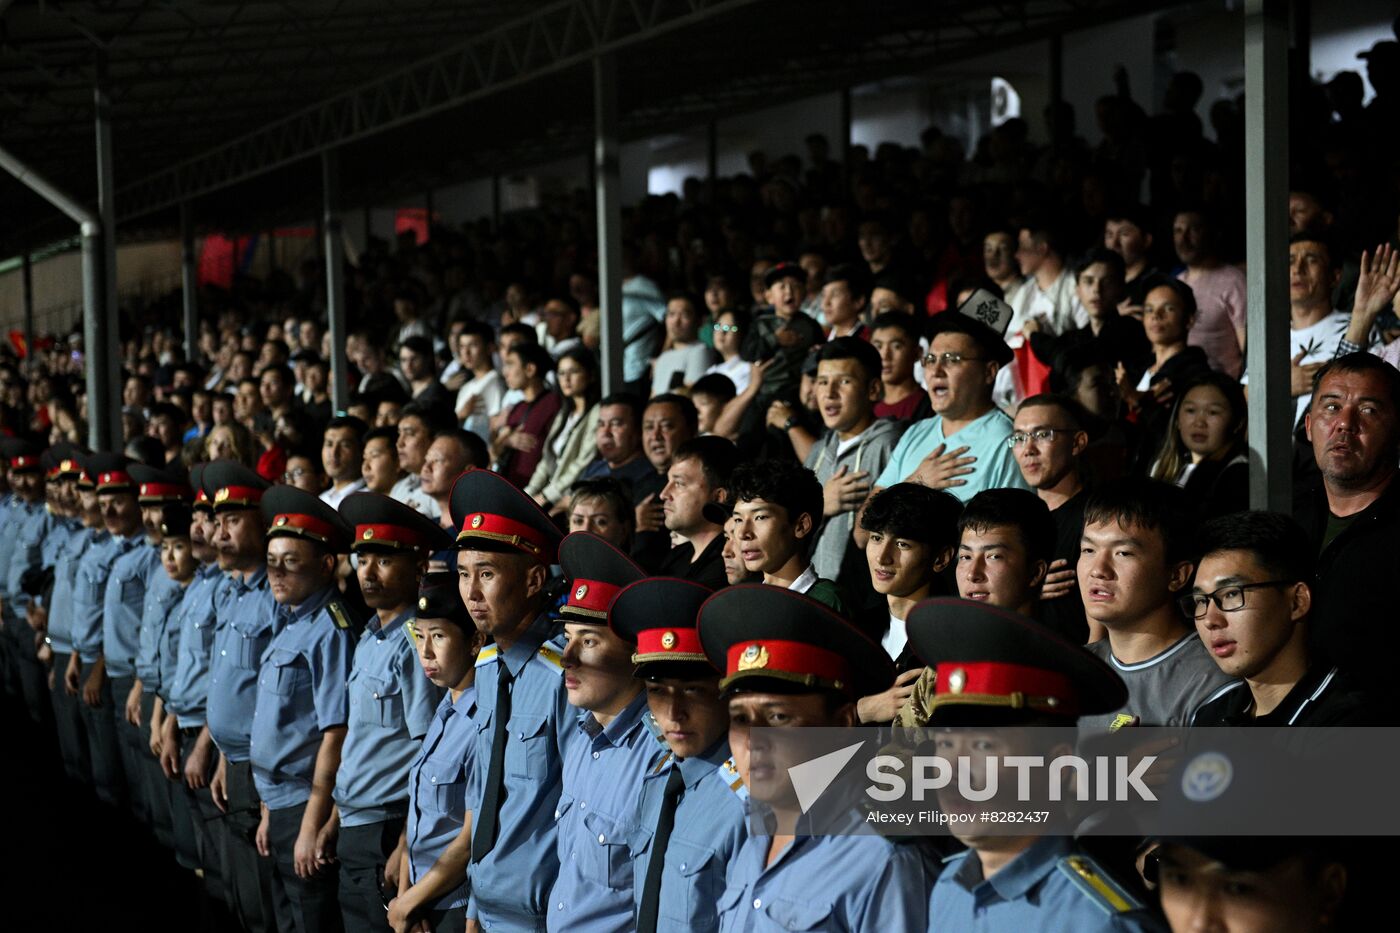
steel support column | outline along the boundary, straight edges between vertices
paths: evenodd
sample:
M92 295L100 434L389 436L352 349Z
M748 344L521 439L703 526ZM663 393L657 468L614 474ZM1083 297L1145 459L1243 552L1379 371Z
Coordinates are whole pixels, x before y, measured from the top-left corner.
M324 257L327 297L327 310L331 349L331 397L333 411L345 411L349 402L346 347L347 333L344 281L344 246L339 201L340 197L338 155L337 150L327 150L322 156L324 214L323 219Z
M32 365L35 343L34 301L32 275L32 258L29 250L25 249L22 256L22 278L25 352L25 362Z
M124 443L120 407L120 369L118 319L116 252L116 197L114 179L110 99L105 83L105 61L99 64L99 79L94 87L96 153L98 180L98 199L101 222L100 260L101 276L98 284L101 300L96 306L98 313L85 313L84 340L89 418L89 444L96 451L119 451ZM85 310L90 307L85 300Z
M1288 242L1288 12L1285 0L1245 0L1245 143L1247 274L1247 368L1249 373L1248 436L1250 451L1250 507L1290 512L1292 503L1291 435L1294 406L1290 393L1289 351L1287 246Z
M625 344L622 309L622 259L617 84L616 64L612 56L599 56L593 60L595 127L594 177L599 265L599 291L601 322L601 345L602 395L622 390L624 383L623 355Z
M180 207L180 214L182 289L182 304L186 359L192 362L197 360L199 333L198 326L196 254L190 204L184 201Z

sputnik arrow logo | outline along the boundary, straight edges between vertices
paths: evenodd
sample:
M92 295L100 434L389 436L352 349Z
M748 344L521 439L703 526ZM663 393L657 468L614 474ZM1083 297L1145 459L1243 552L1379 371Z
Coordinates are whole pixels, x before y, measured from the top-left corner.
M811 808L865 743L862 741L789 768L789 776L803 814Z

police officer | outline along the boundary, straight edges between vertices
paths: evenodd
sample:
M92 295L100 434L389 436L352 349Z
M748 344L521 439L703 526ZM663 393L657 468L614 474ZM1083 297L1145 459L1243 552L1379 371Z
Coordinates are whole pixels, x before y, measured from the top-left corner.
M45 479L40 448L23 439L7 439L3 451L9 461L11 486L17 496L6 538L14 538L4 569L3 603L0 608L12 660L11 669L30 716L37 722L46 722L49 705L46 700L45 673L37 657L37 640L28 620L28 609L34 597L24 586L25 577L41 569L43 543L53 529L56 519L45 506Z
M267 523L267 580L277 606L278 630L262 655L249 749L254 779L262 804L262 821L258 835L258 851L274 863L274 883L291 906L293 922L299 932L342 930L335 871L317 851L318 836L330 818L335 775L340 763L348 716L346 688L354 645L354 627L335 582L337 555L347 550L351 532L339 514L316 495L281 484L266 491L260 502L263 520Z
M823 605L797 592L761 584L740 584L715 593L700 609L698 628L702 646L711 663L726 673L719 686L728 694L731 746L736 763L771 833L749 835L731 862L726 889L717 904L721 931L834 930L913 930L926 928L931 867L918 846L873 834L807 835L810 826L784 770L771 767L756 785L750 755L759 740L749 732L753 727L849 727L857 724L856 701L887 687L894 678L894 666L882 648ZM853 808L847 820L831 828L857 834L863 825L862 815Z
M554 814L560 799L562 763L565 751L579 737L576 712L569 708L562 673L562 641L559 623L549 611L553 598L549 574L561 537L549 517L527 496L495 473L472 469L455 481L450 502L457 532L459 591L476 626L496 643L483 650L477 663L478 708L474 782L469 791L467 810L472 811L471 892L468 913L485 930L537 930L544 925L548 894L558 873L557 834Z
M407 812L408 772L432 721L443 692L425 677L417 658L410 621L417 605L419 583L431 552L450 546L451 536L435 522L400 501L367 491L345 497L338 509L353 530L352 547L357 558L356 575L365 603L375 611L357 645L348 687L351 720L335 785L335 813L324 835L339 833L334 846L340 861L340 903L347 931L387 931L386 906L398 890Z
M961 599L935 598L916 604L907 621L910 646L935 675L929 725L933 727L1073 726L1077 717L1115 710L1126 700L1126 686L1104 662L1029 618L1006 609ZM1020 931L1158 930L1161 925L1136 897L1066 835L985 835L962 824L952 824L952 831L969 849L947 859L930 898L929 930ZM962 732L958 755L975 746L977 733Z
M52 644L47 632L56 568L61 552L65 550L71 538L83 526L76 516L77 500L75 485L77 470L65 473L64 459L74 448L65 442L45 450L40 461L46 476L45 507L52 519L50 530L41 543L39 567L26 571L21 580L22 589L32 597L25 614L30 637L36 646L36 660L40 668L40 688L42 694L51 694L55 682L62 679L51 676ZM63 734L67 726L49 718L55 713L50 698L43 699L43 720L54 723L61 753L66 760L70 741Z
M252 776L250 757L251 732L261 657L275 634L279 619L267 582L265 525L260 514L260 499L269 485L250 469L230 460L210 462L201 475L202 485L214 508L214 543L226 582L216 597L216 628L208 678L206 724L221 756L211 786L212 799L226 814L224 867L236 916L248 931L291 930L291 923L280 924L274 901L281 907L281 917L291 917L290 907L284 899L274 899L271 861L260 857L254 839L261 820L261 805Z
M646 723L647 701L641 683L632 676L631 646L607 627L607 610L614 596L625 586L644 578L645 572L626 555L595 535L580 531L565 538L559 549L560 564L569 587L567 602L559 609L565 624L564 685L579 734L563 760L563 790L557 806L559 874L549 896L548 929L613 930L628 927L632 919L632 865L628 843L636 831L635 810L644 775L664 752Z
M128 701L127 717L137 728L141 741L132 748L140 767L141 787L157 838L163 844L174 848L181 863L193 869L193 826L182 826L179 845L176 840L174 815L158 757L159 739L163 707L157 694L160 689L160 651L172 609L182 596L184 588L167 573L161 558L163 511L165 504L184 504L192 501L192 491L184 479L140 463L132 463L127 469L136 485L148 546L137 549L143 558L144 592L138 631L133 692Z
M189 549L198 566L170 623L179 630L175 671L166 679L170 683L162 741L161 768L172 781L176 791L185 795L193 815L205 893L213 902L234 909L223 864L226 847L224 815L211 796L210 785L219 757L205 719L212 648L214 642L217 600L228 580L220 570L213 541L213 502L202 487L204 464L196 464L190 471L190 484L195 490L188 531Z
M473 772L476 730L473 718L476 710L475 665L483 640L461 601L456 572L426 573L421 584L414 626L419 660L428 679L446 691L410 771L406 849L400 873L399 894L389 905L389 924L397 929L421 920L435 933L460 933L464 928L468 896L467 869L470 853L470 824L465 811L468 778Z
M52 683L50 689L58 742L66 774L72 780L84 783L91 781L91 766L77 691L69 691L64 677L73 651L72 631L74 586L79 566L95 540L106 535L96 503L95 487L83 472L74 450L59 460L56 486L72 486L68 535L56 549L53 564L54 575L45 615L46 638L51 652Z
M64 676L70 693L81 690L83 720L89 743L89 755L93 771L93 784L100 799L113 804L125 804L129 791L117 718L124 717L124 701L130 690L135 629L126 640L119 640L127 633L114 629L108 639L108 603L122 603L122 580L116 573L118 564L138 547L144 535L135 484L127 471L130 460L120 454L96 453L84 459L84 470L92 480L107 536L94 542L77 569L73 598L73 653ZM113 682L109 666L125 679L125 692L119 694L120 683ZM124 608L129 623L139 609ZM109 647L120 656L130 651L126 658L107 656Z
M650 714L667 746L667 754L644 778L637 813L638 831L630 842L633 863L636 928L639 933L713 931L718 929L717 903L724 890L727 866L747 836L748 791L732 761L728 742L729 706L719 693L719 675L705 657L696 628L697 613L712 591L687 579L650 578L625 587L609 608L609 626L634 646L635 676L644 683Z

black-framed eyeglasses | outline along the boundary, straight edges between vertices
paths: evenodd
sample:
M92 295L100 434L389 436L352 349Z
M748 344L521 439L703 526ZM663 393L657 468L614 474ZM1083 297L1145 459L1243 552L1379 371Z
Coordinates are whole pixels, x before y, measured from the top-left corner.
M941 354L929 353L922 357L923 366L931 368L941 362L945 369L954 367L964 362L971 362L982 361L980 357L965 356L959 353L951 352L946 352Z
M1191 594L1179 598L1178 603L1182 610L1191 618L1200 619L1205 617L1210 603L1214 602L1218 609L1224 612L1233 612L1243 609L1245 605L1245 591L1258 588L1289 586L1298 581L1284 580L1274 580L1248 584L1234 584L1220 588L1208 594Z
M1041 444L1048 442L1056 435L1072 434L1077 433L1071 429L1043 428L1025 432L1015 432L1007 438L1008 447L1014 449L1024 446L1029 439Z

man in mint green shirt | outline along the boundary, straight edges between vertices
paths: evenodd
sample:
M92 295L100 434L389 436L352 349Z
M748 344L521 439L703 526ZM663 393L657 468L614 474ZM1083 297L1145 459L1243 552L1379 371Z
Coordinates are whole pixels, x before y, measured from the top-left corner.
M1027 489L1007 441L1012 432L1012 420L993 405L992 392L998 371L1012 362L1013 353L996 330L964 311L947 311L935 317L929 350L923 361L923 375L934 416L914 423L902 437L876 482L874 492L901 482L914 482L945 490L965 501L984 489L1007 487Z

